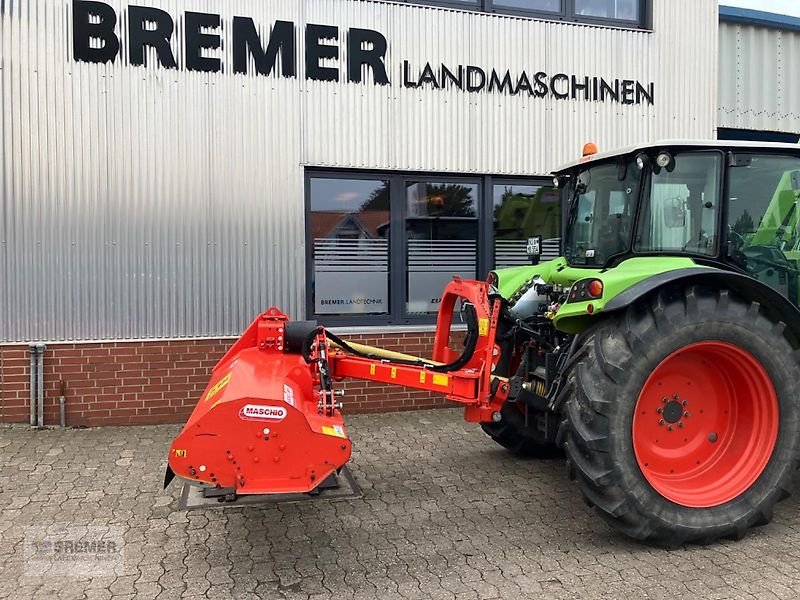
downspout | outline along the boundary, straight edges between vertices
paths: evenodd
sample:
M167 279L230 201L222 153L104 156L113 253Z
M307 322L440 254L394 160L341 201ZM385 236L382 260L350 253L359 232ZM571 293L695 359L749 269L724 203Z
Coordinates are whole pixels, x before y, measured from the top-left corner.
M59 391L60 419L60 425L63 429L65 426L65 404L66 388L66 384L65 380L61 379L59 383Z
M38 395L38 427L44 427L44 367L43 369L44 354L46 347L44 344L37 344L38 356L37 372L38 378L38 387L37 391Z
M30 426L33 427L37 424L36 411L36 385L37 379L36 375L37 371L37 347L33 344L29 344L30 364L29 368L30 376L30 383L29 387L30 395Z

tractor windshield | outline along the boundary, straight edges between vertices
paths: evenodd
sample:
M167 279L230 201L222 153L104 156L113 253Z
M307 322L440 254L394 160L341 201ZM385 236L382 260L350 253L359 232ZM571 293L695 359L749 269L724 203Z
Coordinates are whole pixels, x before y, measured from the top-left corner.
M611 256L628 251L630 244L630 230L638 187L639 172L629 158L622 161L595 165L580 171L567 189L570 198L565 245L565 256L571 265L588 266L603 266Z

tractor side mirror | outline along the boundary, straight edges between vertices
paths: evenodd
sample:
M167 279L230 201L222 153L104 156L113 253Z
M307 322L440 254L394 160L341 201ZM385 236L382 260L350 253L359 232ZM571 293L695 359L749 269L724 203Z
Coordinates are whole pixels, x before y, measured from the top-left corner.
M527 241L526 250L527 255L533 265L538 265L541 254L542 237L540 234L539 236L529 237Z
M676 197L668 200L664 213L664 224L666 228L684 228L686 223L684 201L681 197Z

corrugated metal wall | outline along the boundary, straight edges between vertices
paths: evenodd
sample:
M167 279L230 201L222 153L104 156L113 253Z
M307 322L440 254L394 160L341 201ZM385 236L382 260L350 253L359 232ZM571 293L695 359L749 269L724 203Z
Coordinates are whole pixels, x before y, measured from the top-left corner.
M222 14L223 64L231 65L230 25L234 15L252 16L265 40L275 19L296 22L299 78L214 74L131 66L124 57L106 65L77 62L72 58L71 0L0 0L0 251L0 341L212 336L237 334L257 312L273 303L298 316L304 313L305 271L303 171L304 165L505 174L543 174L574 155L588 138L606 148L659 137L711 137L716 107L716 1L654 0L654 33L558 24L466 12L355 0L139 0L135 4L157 6L177 18L171 49L182 66L182 14L187 10ZM403 59L421 68L425 62L478 65L489 68L572 73L655 82L656 106L532 99L491 93L403 89L400 72ZM308 22L378 30L387 37L390 87L345 83L323 83L303 78L303 28ZM105 0L118 12L124 29L126 1Z
M724 22L720 24L720 79L718 125L722 127L757 130L792 132L800 132L800 32L775 29L751 25Z

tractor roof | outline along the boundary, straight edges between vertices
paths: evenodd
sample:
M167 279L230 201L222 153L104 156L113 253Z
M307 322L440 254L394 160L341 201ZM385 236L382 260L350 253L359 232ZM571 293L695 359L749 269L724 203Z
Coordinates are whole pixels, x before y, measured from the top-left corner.
M553 173L559 173L577 166L614 157L627 155L639 151L652 149L656 150L664 148L686 147L716 149L746 148L755 150L759 149L782 150L788 151L794 154L800 155L800 144L765 142L720 140L705 140L671 139L633 146L595 154L572 161L554 170Z

